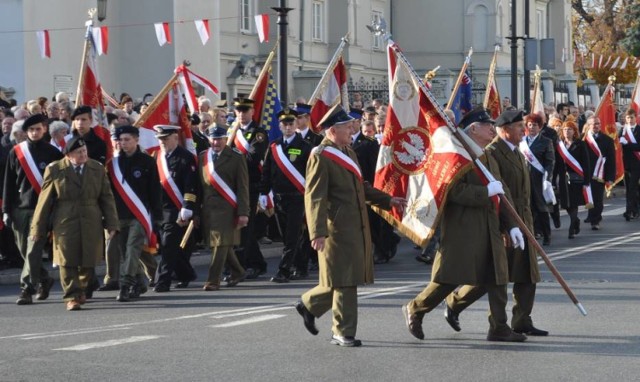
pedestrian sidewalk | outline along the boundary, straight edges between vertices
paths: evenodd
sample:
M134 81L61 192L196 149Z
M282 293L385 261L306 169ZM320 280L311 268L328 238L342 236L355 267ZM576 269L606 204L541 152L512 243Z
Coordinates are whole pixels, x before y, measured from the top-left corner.
M19 289L21 269L13 268L0 271L0 285L15 285ZM266 245L260 245L261 250L265 259L276 258L281 257L283 244L280 242L273 242L272 244ZM206 267L209 265L211 253L207 250L201 250L194 252L191 258L191 263L194 268L202 267ZM55 280L59 280L59 272L58 268L53 268L51 261L43 264L48 271ZM106 267L103 261L102 263L95 268L96 274L101 284L104 276Z

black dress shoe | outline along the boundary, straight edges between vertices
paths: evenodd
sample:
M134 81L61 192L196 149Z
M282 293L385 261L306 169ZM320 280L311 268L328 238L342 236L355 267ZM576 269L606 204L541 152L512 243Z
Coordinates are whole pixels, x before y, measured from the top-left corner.
M18 305L28 305L33 303L32 296L30 292L23 290L16 301L17 306Z
M297 271L297 270L293 272L289 279L292 280L298 280L305 279L309 277L309 273L307 272Z
M557 229L561 227L561 222L559 214L554 214L552 213L551 215L554 226Z
M591 226L591 229L594 230L600 230L600 228L599 224L595 224Z
M180 281L182 282L178 282L174 287L179 289L183 289L188 287L190 282L188 281Z
M278 271L270 280L271 282L280 283L285 283L289 282L289 278L282 273L283 272Z
M517 333L533 336L548 336L549 332L547 331L536 328L532 325L531 326L523 328L514 328L513 331Z
M509 332L505 333L496 333L489 331L487 338L488 341L499 342L522 342L526 341L527 337L523 334L514 332L510 330Z
M358 347L362 345L362 342L354 337L348 336L338 336L334 334L330 342L332 344L345 347Z
M266 273L266 269L262 270L259 270L255 268L248 268L246 271L246 279L256 279L261 275L265 274Z
M546 246L549 245L550 245L550 239L549 237L545 237L544 239L543 237L543 242L542 244Z
M317 335L318 331L315 325L315 317L306 307L302 301L298 301L295 303L295 307L298 313L302 316L305 328L313 335Z
M623 212L623 216L627 222L631 220L631 215L629 213L625 212L624 214Z
M427 255L419 255L414 258L418 261L421 262L422 262L428 265L434 264L433 263L433 259L431 256Z
M170 286L168 285L162 284L158 284L152 289L157 293L162 293L169 292L170 290Z
M461 329L459 322L458 313L455 313L447 304L444 312L444 316L447 322L454 330L458 332L462 330Z
M421 319L415 314L410 314L407 305L403 305L402 310L405 320L408 329L411 335L418 339L423 340L424 338L424 332L423 332Z
M96 290L101 291L113 291L118 290L120 289L119 284L118 282L110 282L108 283L103 285Z
M116 300L120 302L127 302L130 300L131 296L130 297L129 287L121 287L120 290L119 294L117 295Z
M140 288L138 285L134 285L129 288L129 295L130 299L135 299L139 298L141 294Z
M48 278L39 283L39 284L36 297L36 300L45 300L49 297L50 291L52 287L54 284L54 279L52 278Z
M591 223L591 218L587 217L587 218L582 221L585 223Z

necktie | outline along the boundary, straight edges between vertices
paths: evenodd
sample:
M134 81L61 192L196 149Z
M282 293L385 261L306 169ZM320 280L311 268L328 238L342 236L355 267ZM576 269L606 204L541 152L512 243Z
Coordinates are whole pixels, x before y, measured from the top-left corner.
M82 176L82 170L81 166L76 166L75 169L75 171L78 177L81 178Z
M212 155L212 161L215 162L218 158L219 154L214 152Z

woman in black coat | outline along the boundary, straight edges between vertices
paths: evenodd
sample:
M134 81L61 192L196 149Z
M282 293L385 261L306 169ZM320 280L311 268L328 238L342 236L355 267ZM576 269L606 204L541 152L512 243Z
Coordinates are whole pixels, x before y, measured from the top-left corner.
M585 194L590 191L589 185L590 185L592 171L590 164L586 144L580 139L578 127L575 121L571 119L567 119L564 123L560 131L558 145L556 149L565 163L566 172L560 175L558 185L560 189L560 204L567 212L570 218L571 223L569 229L569 239L571 239L580 232L580 221L577 216L578 206L586 204L587 208L593 207L585 199Z

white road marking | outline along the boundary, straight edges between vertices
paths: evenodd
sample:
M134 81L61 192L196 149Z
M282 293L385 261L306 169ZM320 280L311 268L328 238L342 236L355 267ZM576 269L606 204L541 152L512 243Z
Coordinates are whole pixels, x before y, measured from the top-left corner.
M271 314L269 315L263 315L250 318L217 325L210 325L210 327L215 328L225 328L232 327L260 322L286 317L286 315L278 314Z
M109 328L93 330L81 330L70 332L50 334L37 335L33 335L26 337L19 338L25 340L29 340L47 338L75 335L95 333L102 332L110 331L125 330L132 329L129 327L124 327L122 328Z
M599 242L597 245L592 244L588 244L578 247L574 247L549 254L547 255L553 260L558 260L567 258L587 253L609 248L610 247L628 243L640 239L640 233L629 234L625 239L619 236ZM543 264L543 260L539 260L538 263Z
M138 342L146 341L151 340L158 339L162 336L154 336L151 335L147 336L135 336L121 339L117 339L100 342L81 344L69 347L63 348L54 349L52 350L69 351L81 351L99 348L109 347Z
M626 207L621 207L615 209L604 211L602 214L602 216L620 216L626 211Z

